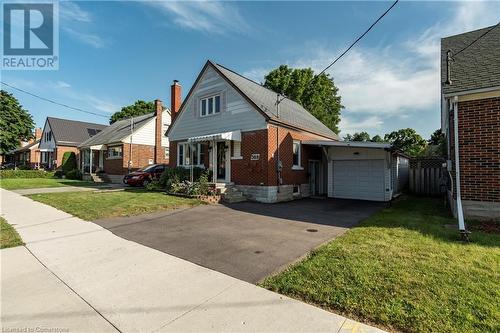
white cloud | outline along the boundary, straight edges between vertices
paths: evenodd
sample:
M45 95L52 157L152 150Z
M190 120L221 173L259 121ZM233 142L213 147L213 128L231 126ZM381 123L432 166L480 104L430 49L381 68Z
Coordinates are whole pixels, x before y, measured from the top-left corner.
M49 82L49 84L52 88L57 89L66 89L71 87L72 86L68 83L64 81L58 81L54 82Z
M89 12L82 9L79 5L74 2L65 1L61 1L59 8L59 14L61 19L73 22L75 21L88 23L92 22L92 18Z
M500 10L500 2L461 2L463 3L449 3L456 6L444 14L444 20L421 32L417 32L411 40L390 45L383 48L365 48L358 45L328 71L333 77L342 97L342 104L347 108L342 112L341 133L351 133L364 130L382 130L390 121L414 118L421 112L431 110L439 113L440 90L440 38L497 24ZM305 54L288 62L291 67L312 67L317 73L324 68L344 50L340 49L329 49L316 45L309 45ZM263 80L264 75L270 68L256 68L248 71L247 75L258 82ZM436 123L428 126L437 127Z
M82 42L95 48L103 48L108 44L102 38L97 35L89 33L78 31L68 27L64 27L63 29L70 35L72 36L76 39Z
M112 102L105 100L99 98L91 95L84 95L80 97L92 106L93 108L103 112L111 114L121 109L121 106Z
M219 2L203 0L204 1L158 1L148 2L147 4L160 9L175 21L176 24L184 28L203 32L221 34L229 31L233 32L242 33L247 32L249 27L236 6L230 2Z

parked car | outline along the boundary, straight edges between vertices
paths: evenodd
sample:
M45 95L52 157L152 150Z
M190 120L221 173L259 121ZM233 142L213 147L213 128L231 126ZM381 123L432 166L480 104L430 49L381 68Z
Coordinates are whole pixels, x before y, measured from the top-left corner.
M156 180L160 178L162 174L168 166L167 164L154 164L130 173L124 176L123 182L131 186L145 186L153 180Z

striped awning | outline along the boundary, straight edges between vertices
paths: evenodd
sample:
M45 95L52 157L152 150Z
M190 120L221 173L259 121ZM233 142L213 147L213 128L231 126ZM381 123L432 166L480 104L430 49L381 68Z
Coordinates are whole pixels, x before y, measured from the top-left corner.
M187 141L192 143L219 140L224 140L241 141L241 132L242 131L239 130L235 131L219 133L218 133L200 136L192 137L187 140Z

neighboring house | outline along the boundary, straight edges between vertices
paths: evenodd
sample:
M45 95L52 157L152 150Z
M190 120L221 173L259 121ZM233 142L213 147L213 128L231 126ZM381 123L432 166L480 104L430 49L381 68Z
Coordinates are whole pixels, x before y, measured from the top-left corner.
M264 202L275 202L310 196L326 195L330 197L388 201L396 194L395 186L404 187L404 164L407 159L398 155L388 144L356 143L338 142L338 136L296 102L279 96L274 92L218 64L207 61L182 104L180 84L174 83L172 90L172 123L167 133L170 140L170 165L186 167L196 166L210 169L213 181L222 187L233 186L245 194L249 199ZM281 101L277 107L277 97ZM400 181L393 177L402 177Z
M121 182L125 173L156 163L169 163L169 142L165 134L170 124L170 115L168 109L164 109L160 100L155 100L155 107L156 111L148 114L115 122L98 134L87 140L79 145L80 153L83 157L80 162L80 166L84 174L104 173L113 182Z
M40 162L44 168L53 169L61 166L63 156L65 152L74 152L77 156L77 161L79 158L77 146L84 141L95 135L108 126L105 125L78 121L49 117L47 117L39 145L39 149L41 153Z
M23 142L20 147L11 151L6 154L6 162L15 164L17 166L28 166L32 168L38 168L40 165L40 156L39 145L40 139L42 135L42 129L36 127L34 135L34 139L27 142Z
M448 194L453 212L462 220L460 205L466 218L500 219L500 25L490 31L491 27L443 38L441 42L442 122L442 130L446 137L448 145L448 166L453 182ZM464 50L456 55L460 50Z

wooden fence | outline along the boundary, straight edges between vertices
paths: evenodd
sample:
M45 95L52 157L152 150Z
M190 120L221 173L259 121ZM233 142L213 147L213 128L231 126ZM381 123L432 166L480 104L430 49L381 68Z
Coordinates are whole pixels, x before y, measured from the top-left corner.
M446 169L443 167L444 159L410 159L409 180L409 186L410 192L420 195L433 196L438 196L442 195L442 190L441 186L442 182L442 178L446 177Z

